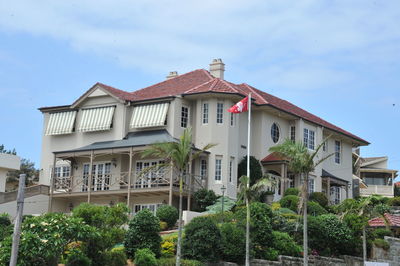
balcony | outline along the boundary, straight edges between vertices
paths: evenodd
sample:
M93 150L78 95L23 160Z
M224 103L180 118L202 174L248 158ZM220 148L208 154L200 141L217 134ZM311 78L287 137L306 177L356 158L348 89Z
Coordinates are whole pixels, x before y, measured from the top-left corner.
M392 185L369 185L365 188L360 188L360 195L366 197L372 195L379 195L387 197L393 197L394 195L394 190Z

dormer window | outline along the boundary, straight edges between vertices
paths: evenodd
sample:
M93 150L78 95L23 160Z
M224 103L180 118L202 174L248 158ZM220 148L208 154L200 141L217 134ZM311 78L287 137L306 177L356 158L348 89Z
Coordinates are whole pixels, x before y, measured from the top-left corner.
M153 127L164 126L166 122L167 113L168 111L169 103L158 103L156 104L151 104L135 106L133 110L130 126L132 128L140 128Z
M110 130L112 126L113 117L115 106L109 106L105 107L100 107L96 108L82 109L82 115L80 123L78 130L81 132L88 132L99 131Z

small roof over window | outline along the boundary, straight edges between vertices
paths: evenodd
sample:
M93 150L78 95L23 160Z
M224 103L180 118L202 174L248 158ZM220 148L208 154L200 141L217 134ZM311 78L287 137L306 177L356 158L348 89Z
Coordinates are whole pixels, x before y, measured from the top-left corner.
M82 115L80 123L78 130L82 132L102 131L106 130L110 130L111 128L115 106L108 106L106 107L102 107L86 109L82 109Z
M50 115L46 130L46 135L55 135L70 134L73 132L75 121L77 111L65 111L67 112L62 112L50 113Z
M165 122L168 110L169 103L159 103L155 104L142 105L134 107L130 124L130 128L139 128L154 127L161 126L165 125Z

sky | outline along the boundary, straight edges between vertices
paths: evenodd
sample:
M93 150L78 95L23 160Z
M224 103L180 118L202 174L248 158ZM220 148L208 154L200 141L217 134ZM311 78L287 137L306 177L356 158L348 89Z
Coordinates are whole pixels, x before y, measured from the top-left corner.
M43 119L38 107L70 104L98 81L128 91L133 91L163 80L171 70L183 73L202 68L207 69L213 58L221 58L226 65L225 79L238 83L246 82L262 90L289 101L369 141L371 145L362 148L362 156L389 156L389 168L400 169L400 73L400 0L354 0L350 1L320 0L270 0L240 1L236 0L168 1L164 0L110 1L100 0L58 1L48 0L30 1L0 1L0 143L10 149L15 148L20 156L28 159L40 166L41 141Z

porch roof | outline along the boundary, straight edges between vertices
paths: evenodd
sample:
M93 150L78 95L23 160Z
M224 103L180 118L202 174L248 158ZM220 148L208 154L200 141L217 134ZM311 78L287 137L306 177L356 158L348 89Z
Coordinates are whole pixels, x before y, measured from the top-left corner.
M333 183L337 183L339 185L346 185L350 182L346 180L345 180L334 175L323 169L322 168L322 173L321 177L324 178L330 178Z
M165 130L154 130L152 131L148 131L132 132L128 133L126 137L121 140L108 141L98 142L92 143L92 144L75 149L62 151L57 151L53 153L55 154L66 153L87 151L96 150L100 150L122 148L144 146L153 144L157 143L170 142L177 142L178 140L174 138ZM193 144L193 149L200 150L195 148Z

